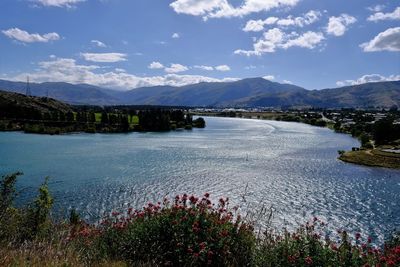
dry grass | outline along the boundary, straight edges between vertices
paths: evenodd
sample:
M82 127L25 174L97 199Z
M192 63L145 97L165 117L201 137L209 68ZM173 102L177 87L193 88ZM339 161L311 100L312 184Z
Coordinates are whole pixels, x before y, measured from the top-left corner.
M391 154L374 149L375 150L370 150L350 151L345 153L339 157L340 160L351 163L362 165L378 167L393 168L400 168L400 157L387 156L386 154Z

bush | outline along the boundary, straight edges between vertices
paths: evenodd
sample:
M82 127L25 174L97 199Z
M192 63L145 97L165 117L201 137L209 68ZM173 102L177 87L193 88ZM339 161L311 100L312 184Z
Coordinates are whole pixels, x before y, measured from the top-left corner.
M115 212L98 227L91 227L86 225L73 234L81 244L91 244L83 247L89 250L92 257L97 258L102 255L114 260L122 260L134 264L142 262L158 265L183 266L201 266L205 265L220 266L251 266L252 253L254 244L254 236L251 226L241 221L240 217L234 219L233 213L227 210L228 199L220 199L218 205L212 205L208 193L201 199L184 194L183 196L177 196L172 204L166 199L163 204L159 203L155 205L150 203L142 210L138 211L129 210L125 215Z

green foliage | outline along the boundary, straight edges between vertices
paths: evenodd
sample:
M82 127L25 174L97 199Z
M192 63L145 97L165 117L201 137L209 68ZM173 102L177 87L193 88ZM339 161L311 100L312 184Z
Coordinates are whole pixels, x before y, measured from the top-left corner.
M53 203L53 199L49 191L48 187L48 183L49 177L46 177L44 182L39 188L39 193L32 205L28 208L26 220L26 227L27 233L26 231L27 238L33 238L38 235L45 235L51 226L50 213Z
M198 118L193 121L193 123L194 127L201 128L205 128L206 124L204 119L201 117Z
M16 181L18 176L22 175L22 173L21 172L17 172L9 175L2 176L0 183L0 220L5 216L9 209L13 207L13 203L17 195L17 193L15 187Z
M78 212L77 212L75 208L71 209L69 217L69 223L73 225L77 225L80 221L81 222L80 216Z

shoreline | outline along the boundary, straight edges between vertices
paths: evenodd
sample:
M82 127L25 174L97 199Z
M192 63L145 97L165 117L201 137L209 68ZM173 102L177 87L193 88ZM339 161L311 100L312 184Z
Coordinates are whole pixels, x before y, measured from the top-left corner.
M346 163L354 164L362 166L374 167L394 169L400 169L400 154L385 152L382 151L378 148L374 149L354 151L346 151L336 158ZM261 113L257 113L253 116L243 116L239 117L237 116L231 118L244 119L262 120L281 121L285 120L278 120L279 116L275 113L259 115ZM339 132L335 131L333 127L328 122L325 126L321 126L315 125L301 121L291 121L294 122L305 124L316 127L327 128L335 132L336 133L340 133L350 135L350 133L346 132ZM230 118L227 116L220 116L217 114L196 113L192 113L192 115L202 116L207 117L225 117ZM360 140L354 137L353 138Z

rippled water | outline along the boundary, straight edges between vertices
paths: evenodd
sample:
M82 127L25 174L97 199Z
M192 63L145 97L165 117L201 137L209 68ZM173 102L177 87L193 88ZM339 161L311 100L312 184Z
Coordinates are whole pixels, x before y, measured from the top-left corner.
M34 135L19 133L0 133L0 174L20 170L26 174L20 178L18 188L23 189L22 196L31 197L46 175L51 177L50 187L56 198L56 210L66 210L71 207L77 208L87 219L94 220L112 209L122 209L129 204L140 208L145 202L161 200L165 194L189 193L202 194L209 191L215 198L222 196L230 197L232 205L240 204L244 213L247 205L256 210L262 204L274 207L274 225L291 227L304 222L315 215L328 221L331 231L339 228L370 233L380 240L395 227L400 227L400 171L378 168L371 168L344 163L337 160L337 150L347 150L359 144L356 140L346 135L334 133L330 130L296 123L222 118L207 118L207 128L190 131L178 131L166 133L93 134L77 134L56 136ZM246 204L241 199L247 185Z

